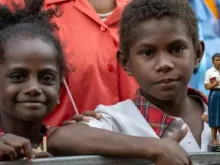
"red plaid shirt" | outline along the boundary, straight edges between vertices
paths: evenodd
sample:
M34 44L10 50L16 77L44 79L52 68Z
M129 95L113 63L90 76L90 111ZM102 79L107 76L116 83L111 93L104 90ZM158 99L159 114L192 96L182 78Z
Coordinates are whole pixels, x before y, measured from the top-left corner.
M174 119L174 118L170 116L165 113L159 108L154 105L143 96L141 94L140 90L138 90L136 96L133 100L134 103L140 111L144 117L159 137L162 137L165 131L168 126ZM188 88L188 91L187 95L190 96L197 96L201 97L203 101L207 104L208 100L206 96L202 93L201 92L191 88Z

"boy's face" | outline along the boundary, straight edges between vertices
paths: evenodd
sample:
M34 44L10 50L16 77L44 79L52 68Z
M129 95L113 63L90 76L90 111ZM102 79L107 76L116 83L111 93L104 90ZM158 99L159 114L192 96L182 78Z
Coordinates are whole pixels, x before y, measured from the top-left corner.
M159 20L152 20L143 22L136 27L133 31L133 36L135 36L131 45L129 53L129 57L124 56L122 52L118 56L119 61L124 68L126 68L126 71L131 72L137 81L141 88L144 95L148 97L152 97L156 99L167 101L175 98L181 93L186 93L189 81L193 72L194 66L198 64L203 54L203 43L200 43L198 50L195 50L193 46L192 40L189 36L186 26L179 20L173 20L166 18Z
M25 39L16 39L6 44L4 55L4 60L2 64L0 64L0 80L0 107L1 113L23 121L32 122L41 121L54 107L56 105L59 94L59 71L57 65L57 56L56 51L53 46L37 38L29 38Z

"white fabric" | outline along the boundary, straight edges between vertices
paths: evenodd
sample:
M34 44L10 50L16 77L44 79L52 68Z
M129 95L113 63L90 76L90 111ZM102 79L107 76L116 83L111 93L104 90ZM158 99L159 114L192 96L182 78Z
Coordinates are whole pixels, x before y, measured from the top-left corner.
M132 100L127 100L111 106L106 106L100 105L97 107L95 111L98 112L102 113L103 116L101 120L97 120L91 117L91 119L89 123L85 123L92 127L94 127L107 130L134 136L149 137L159 138L149 124L145 119L142 114L141 114ZM181 146L188 152L194 152L207 151L207 147L211 142L211 130L208 125L209 124L204 123L204 129L201 136L201 150L190 130L189 131L184 139L180 142L180 146ZM167 134L174 131L170 131L168 130L172 129L176 130L181 128L184 123L184 121L180 118L176 118L171 124L164 134L164 136L168 136ZM207 107L204 103L204 110L207 111Z
M210 79L214 77L216 77L216 80L220 82L220 71L217 70L213 67L211 68L210 69L206 71L205 76L204 84L210 84L211 83ZM214 88L220 88L220 85L219 85Z

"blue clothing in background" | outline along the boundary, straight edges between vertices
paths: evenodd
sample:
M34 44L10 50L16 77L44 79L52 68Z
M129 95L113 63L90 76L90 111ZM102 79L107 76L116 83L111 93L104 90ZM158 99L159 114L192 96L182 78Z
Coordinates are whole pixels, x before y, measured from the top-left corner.
M197 16L199 22L199 26L200 38L204 40L206 49L202 60L198 69L196 73L194 73L192 77L190 82L190 86L196 89L200 90L208 96L209 92L204 87L204 81L205 73L208 69L212 67L212 57L215 53L220 52L220 41L219 20L217 20L206 5L203 0L190 0L190 2L194 9ZM216 3L220 10L220 0L216 0Z

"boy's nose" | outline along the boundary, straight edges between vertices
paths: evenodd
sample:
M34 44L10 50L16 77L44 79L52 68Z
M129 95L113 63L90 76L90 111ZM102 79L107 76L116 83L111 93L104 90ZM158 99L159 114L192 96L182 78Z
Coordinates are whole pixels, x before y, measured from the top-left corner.
M164 55L160 56L160 57L156 59L156 71L158 72L162 72L166 73L170 71L174 68L174 65L171 59L166 55Z

